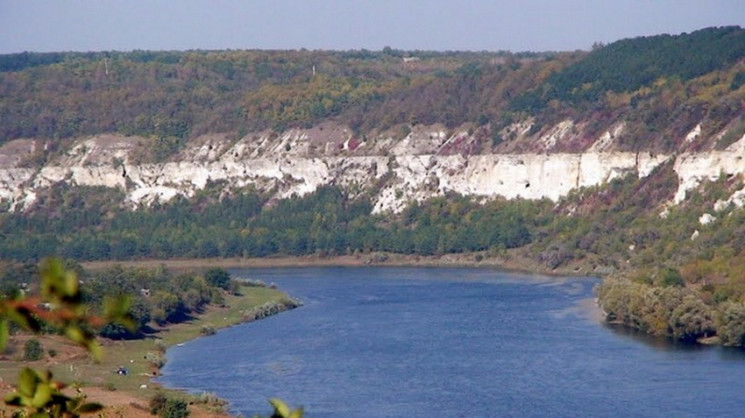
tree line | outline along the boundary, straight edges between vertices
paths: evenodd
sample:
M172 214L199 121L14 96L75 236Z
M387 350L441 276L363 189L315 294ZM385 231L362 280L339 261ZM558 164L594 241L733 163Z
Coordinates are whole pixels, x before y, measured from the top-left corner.
M332 117L358 130L385 129L398 123L435 119L452 127L477 118L481 107L503 89L518 90L520 84L530 83L531 71L522 70L523 63L536 61L542 54L530 54L412 51L254 51L209 51L161 52L143 51L87 53L28 53L0 55L0 143L15 138L40 138L59 139L110 132L158 138L189 138L210 132L239 132L313 125ZM418 60L409 65L401 58L414 54Z
M515 248L531 242L534 216L546 204L521 201L496 201L481 205L456 195L438 198L422 203L414 202L398 217L370 215L373 203L366 195L351 199L340 187L324 186L309 195L270 202L267 196L248 190L219 198L220 184L215 184L191 200L183 198L135 211L118 209L110 195L122 192L58 185L32 213L8 213L0 215L0 252L6 260L33 261L52 253L78 260L125 260L151 258L263 257L273 255L336 255L385 251L407 254L429 255Z
M389 48L383 51L145 51L81 53L25 53L0 56L0 143L17 138L44 138L54 142L52 149L69 138L113 132L152 139L152 160L161 161L179 150L190 139L206 133L225 132L240 136L250 132L313 126L330 119L351 128L358 137L369 136L402 125L443 123L449 130L467 124L490 127L496 145L510 138L498 136L501 129L513 121L533 119L532 135L565 118L588 118L587 135L600 135L613 121L626 120L628 127L617 141L627 149L649 148L671 150L681 145L678 139L703 120L707 122L702 137L716 133L741 112L745 46L745 31L738 27L709 28L683 35L661 35L621 40L588 52L541 53L400 51Z
M168 323L180 322L203 311L207 305L219 305L224 303L224 292L236 292L239 286L224 269L214 268L203 271L175 273L164 267L149 269L124 268L120 265L98 271L87 271L74 260L69 259L64 263L64 268L75 275L80 282L80 303L84 304L90 315L103 315L109 299L128 300L128 313L132 326L128 327L120 323L109 323L98 331L102 337L117 339L141 338L150 331L150 324L164 325ZM41 290L38 285L40 276L39 263L29 262L27 263L5 266L0 275L0 295L4 299L11 299L20 295L31 296L39 294ZM44 324L45 332L54 333L59 331L52 325Z
M716 70L724 69L741 60L745 53L745 30L732 25L732 27L710 28L679 35L661 35L624 39L596 49L580 60L548 76L542 84L526 94L523 98L524 102L517 102L516 106L527 106L535 100L540 101L533 104L539 107L544 106L553 99L575 104L602 101L606 92L632 92L649 85L662 78L676 78L682 81L687 81Z

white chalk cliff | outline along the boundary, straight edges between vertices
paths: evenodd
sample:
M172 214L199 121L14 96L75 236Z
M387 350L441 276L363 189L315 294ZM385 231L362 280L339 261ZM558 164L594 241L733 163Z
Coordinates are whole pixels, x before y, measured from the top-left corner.
M373 187L377 191L374 212L399 211L411 200L421 200L451 192L482 198L496 197L558 200L576 188L598 185L621 176L647 176L659 165L673 158L680 186L672 204L686 199L686 192L706 179L745 174L745 136L725 150L673 155L613 151L613 138L618 132L606 132L584 153L553 152L555 144L571 133L572 121L563 121L538 140L546 150L541 153L475 153L453 152L451 146L474 140L466 130L448 134L441 126L417 127L402 139L384 135L368 140L357 139L343 127L331 126L290 130L279 135L266 132L249 134L237 140L226 135L210 135L194 139L176 156L161 164L139 164L136 157L138 150L150 139L109 134L80 139L39 167L27 161L42 145L41 141L15 140L0 146L0 211L16 211L31 207L40 191L57 183L65 183L72 186L99 186L123 189L131 207L167 201L178 195L189 197L212 182L219 182L227 190L253 185L260 191L274 190L277 198L307 194L322 185L331 184L342 186L351 193ZM739 191L721 206L732 202L740 206L745 198L745 191ZM690 141L695 140L695 133L690 133ZM624 129L621 124L613 130Z

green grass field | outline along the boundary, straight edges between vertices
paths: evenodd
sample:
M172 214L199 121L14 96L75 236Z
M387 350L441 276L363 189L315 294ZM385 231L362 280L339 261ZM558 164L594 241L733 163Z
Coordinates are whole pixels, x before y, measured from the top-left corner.
M243 314L267 302L277 302L287 297L280 290L258 287L241 287L239 296L227 294L224 307L210 307L204 312L187 321L169 325L143 339L126 341L103 341L103 357L98 364L81 349L74 348L68 343L58 338L39 337L47 353L50 348L60 353L54 357L46 355L44 359L34 362L8 360L0 361L0 375L6 383L15 383L19 370L26 365L39 369L47 368L52 371L55 379L70 384L77 384L81 386L96 386L130 393L138 397L146 398L152 395L152 390L140 390L141 385L147 385L151 388L154 368L147 357L162 356L163 349L201 336L202 326L208 326L218 329L238 324L244 321ZM19 348L20 353L10 354L10 358L19 358L22 354L22 343ZM129 372L125 375L115 373L122 366Z

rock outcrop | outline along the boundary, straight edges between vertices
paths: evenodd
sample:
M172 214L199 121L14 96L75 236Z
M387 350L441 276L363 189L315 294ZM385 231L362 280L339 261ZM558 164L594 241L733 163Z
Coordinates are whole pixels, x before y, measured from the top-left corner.
M554 152L557 144L570 134L574 122L566 121L546 131L538 142L545 145L541 153L469 153L463 145L476 143L475 134L467 131L449 133L441 126L417 126L398 139L391 135L381 135L372 139L357 138L346 128L328 123L311 129L293 129L280 135L270 132L251 133L235 140L224 134L202 136L189 142L181 152L163 163L139 163L143 147L150 139L109 134L80 139L42 164L35 166L28 161L41 144L37 140L15 140L0 147L0 198L5 210L18 211L32 206L40 190L61 182L75 186L102 186L124 190L130 207L168 201L178 195L189 197L212 182L222 182L227 190L252 185L262 191L274 190L277 198L306 194L325 184L341 185L352 193L371 188L377 191L374 212L399 211L411 200L421 200L451 192L482 198L496 197L557 200L577 188L597 185L625 175L646 176L662 163L672 158L680 184L673 203L684 201L687 191L706 179L714 179L723 174L730 176L745 174L745 137L725 150L673 155L613 151L614 132L605 132L586 151L578 153ZM739 192L729 200L741 205L743 192ZM620 123L613 130L623 130Z

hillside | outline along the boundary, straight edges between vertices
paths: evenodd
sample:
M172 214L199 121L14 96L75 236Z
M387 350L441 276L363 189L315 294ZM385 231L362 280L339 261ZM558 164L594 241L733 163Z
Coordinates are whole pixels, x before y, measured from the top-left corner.
M521 259L548 269L620 276L627 280L601 292L603 306L613 318L653 333L694 339L714 333L744 313L745 282L739 269L745 259L741 222L745 197L745 30L738 27L708 28L688 34L625 39L586 52L524 53L397 51L222 51L17 54L0 57L0 259L29 262L52 252L82 260L193 257L362 254L385 252L431 256L475 252L475 259ZM689 308L676 314L703 326L683 333L670 313L685 300ZM637 297L643 313L622 311L614 300ZM741 346L745 331L729 330L723 342ZM667 307L659 311L644 307L668 297Z

